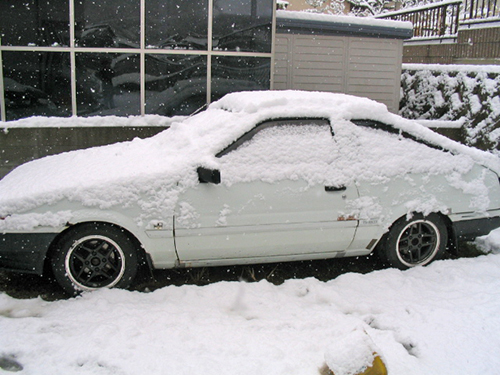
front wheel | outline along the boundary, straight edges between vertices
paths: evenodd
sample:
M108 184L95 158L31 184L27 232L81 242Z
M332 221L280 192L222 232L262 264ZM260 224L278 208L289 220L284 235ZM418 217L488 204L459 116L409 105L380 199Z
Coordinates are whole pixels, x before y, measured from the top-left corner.
M88 223L71 229L60 238L52 257L52 267L55 278L67 293L74 295L82 291L88 291L103 288L127 288L134 279L137 269L137 253L134 244L123 230L113 226L97 223Z
M447 242L447 229L442 220L437 214L431 214L425 217L420 214L416 214L409 221L405 218L399 220L392 226L383 243L380 254L392 266L401 269L407 269L411 267L427 265L434 260L441 258L445 251Z

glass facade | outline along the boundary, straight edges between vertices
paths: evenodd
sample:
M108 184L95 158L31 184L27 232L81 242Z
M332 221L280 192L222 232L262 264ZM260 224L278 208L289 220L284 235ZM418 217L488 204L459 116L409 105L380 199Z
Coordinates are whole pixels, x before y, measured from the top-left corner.
M271 30L273 11L273 2L266 0L214 0L213 17L213 29L212 42L214 51L220 51L271 52Z
M0 120L7 121L37 115L53 116L134 115L144 114L187 115L229 92L270 88L273 19L275 0L45 0L0 0Z
M57 52L3 51L2 55L3 71L3 96L7 120L13 120L33 116L72 116L71 104L70 62L68 54Z
M270 59L266 58L233 56L212 56L211 101L215 101L228 93L238 91L243 91L264 90L269 88L270 84Z
M140 48L140 0L74 0L74 9L75 45L78 47L115 48Z
M76 84L77 116L111 115L140 115L140 55L132 54L104 53L76 53Z
M167 116L180 115L189 115L207 103L207 60L206 56L198 55L191 55L151 54L146 57L146 114L159 114Z
M0 0L0 36L2 46L69 46L70 34L70 21L69 4L68 0L46 0L45 2L36 0Z
M189 0L191 1L173 0L168 1L162 0L146 0L146 42L147 48L170 49L207 50L208 46L208 0Z

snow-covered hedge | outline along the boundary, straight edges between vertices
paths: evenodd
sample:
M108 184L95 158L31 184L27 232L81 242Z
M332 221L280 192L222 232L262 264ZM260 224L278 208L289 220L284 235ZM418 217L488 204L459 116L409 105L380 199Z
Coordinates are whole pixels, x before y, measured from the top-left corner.
M401 89L400 114L404 117L411 119L442 120L462 120L462 142L484 149L493 150L500 150L500 66L446 65L404 64L403 69Z

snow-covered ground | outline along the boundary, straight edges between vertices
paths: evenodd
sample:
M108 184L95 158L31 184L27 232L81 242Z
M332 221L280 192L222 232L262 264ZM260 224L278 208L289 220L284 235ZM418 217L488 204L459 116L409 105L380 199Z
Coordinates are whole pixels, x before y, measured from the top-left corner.
M110 290L86 293L77 298L52 302L35 299L19 300L0 293L0 363L7 367L12 359L23 367L22 374L176 374L212 374L216 375L229 374L319 374L319 369L328 361L331 367L338 366L338 374L348 374L370 356L371 350L376 350L386 363L389 373L405 375L418 374L498 374L500 365L500 231L491 233L481 244L492 253L476 258L439 261L427 267L403 271L388 269L365 274L347 273L327 283L314 279L290 280L277 286L265 281L256 283L236 282L222 282L204 286L168 286L150 293Z

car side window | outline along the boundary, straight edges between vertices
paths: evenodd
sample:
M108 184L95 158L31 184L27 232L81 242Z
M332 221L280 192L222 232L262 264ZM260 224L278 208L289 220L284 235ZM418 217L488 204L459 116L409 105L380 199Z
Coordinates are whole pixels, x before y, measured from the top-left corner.
M226 183L259 180L270 182L283 179L303 179L309 181L318 176L324 176L327 168L335 158L335 145L329 123L324 120L302 120L298 121L286 120L281 120L262 124L253 132L229 147L229 151L225 152L220 156L222 178Z
M399 136L403 138L409 139L416 142L424 145L431 148L440 150L444 149L440 146L436 145L412 135L405 131L396 128L390 125L385 124L381 122L372 120L357 120L355 119L350 121L360 127L365 127L365 128L381 130L390 134L394 134Z

